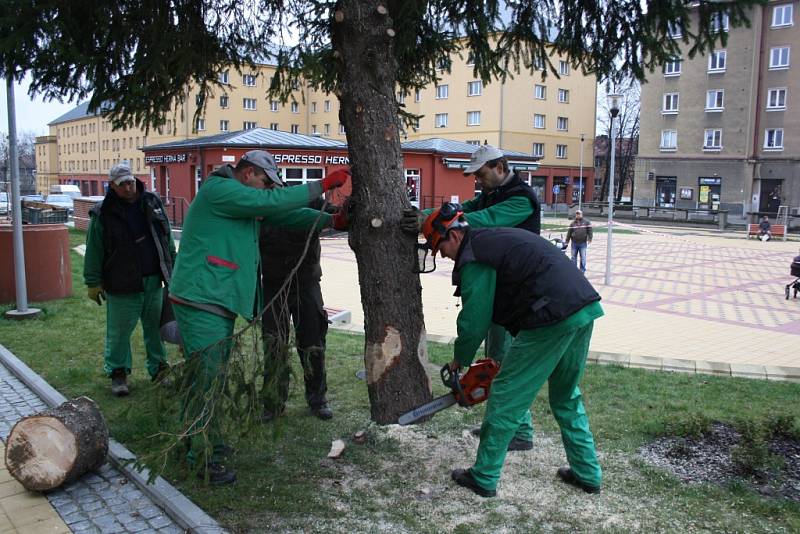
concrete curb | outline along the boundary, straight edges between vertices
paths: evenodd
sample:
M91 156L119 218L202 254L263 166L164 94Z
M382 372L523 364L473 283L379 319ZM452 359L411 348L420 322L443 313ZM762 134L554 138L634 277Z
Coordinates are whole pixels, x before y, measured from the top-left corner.
M225 532L217 522L173 486L161 477L156 478L153 484L148 484L149 471L145 469L141 472L136 471L127 463L136 456L112 437L109 441L108 461L130 480L149 498L164 509L165 513L182 528L192 533L203 534L215 534ZM0 362L8 368L10 372L34 392L50 407L55 407L68 400L12 353L0 344Z
M598 351L590 351L588 357L588 363L607 365L617 365L625 367L636 368L666 372L677 372L693 374L707 374L720 376L739 377L777 381L800 382L800 368L796 367L744 364L656 357ZM364 334L363 326L352 324L332 325L329 327L339 331ZM455 337L432 334L427 334L427 341L445 344L454 344Z

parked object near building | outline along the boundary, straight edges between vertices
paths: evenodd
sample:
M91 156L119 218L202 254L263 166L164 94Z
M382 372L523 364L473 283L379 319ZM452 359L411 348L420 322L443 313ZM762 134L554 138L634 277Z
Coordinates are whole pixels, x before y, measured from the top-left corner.
M51 194L46 197L45 203L67 209L69 214L72 214L74 209L73 197L67 194Z
M50 186L50 194L56 194L67 195L74 199L83 196L80 189L77 185L71 184L57 184Z
M10 210L10 202L8 193L4 192L0 192L0 215L7 215Z

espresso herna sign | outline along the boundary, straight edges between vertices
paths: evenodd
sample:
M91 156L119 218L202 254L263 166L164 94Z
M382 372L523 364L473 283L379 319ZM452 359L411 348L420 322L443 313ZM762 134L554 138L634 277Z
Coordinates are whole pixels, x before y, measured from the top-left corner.
M312 154L274 154L275 163L294 164L327 165L349 165L349 156L344 156L328 155L323 157L322 155Z
M187 154L183 153L184 154L166 154L145 156L145 164L154 163L185 163L187 160Z

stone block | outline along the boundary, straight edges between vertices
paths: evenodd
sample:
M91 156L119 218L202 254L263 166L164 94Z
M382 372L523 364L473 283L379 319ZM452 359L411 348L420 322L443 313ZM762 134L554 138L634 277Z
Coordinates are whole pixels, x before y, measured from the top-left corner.
M663 358L662 370L667 371L675 372L692 373L696 372L696 360L691 360L668 358Z
M659 357L631 355L629 359L629 366L631 367L654 370L661 370L663 365L663 359Z
M629 367L630 356L626 354L613 353L603 352L599 352L597 362L598 364L609 365L617 365L625 367Z
M735 377L754 378L767 379L767 374L765 368L763 365L732 363L731 366L731 375Z
M696 372L698 373L716 375L731 376L731 368L730 364L723 362L701 361L696 361Z
M800 382L800 368L795 367L779 366L766 365L765 368L768 380Z

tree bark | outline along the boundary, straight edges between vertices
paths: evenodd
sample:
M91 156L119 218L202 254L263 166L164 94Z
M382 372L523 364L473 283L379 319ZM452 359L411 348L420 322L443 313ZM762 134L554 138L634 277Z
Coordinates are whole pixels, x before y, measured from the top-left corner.
M348 243L356 255L365 321L365 359L372 420L384 424L394 423L400 415L431 399L431 386L425 370L427 355L419 276L411 270L416 258L412 240L399 230L402 209L410 207L405 190L395 89L398 68L393 53L392 21L386 9L374 2L362 0L344 0L339 3L332 22L331 37L339 75L340 122L345 125L353 176L352 213Z
M8 472L28 490L41 491L51 490L78 478L88 471L97 469L105 462L108 449L109 434L105 421L96 404L87 397L79 397L54 408L19 420L12 429L7 440L5 461Z

